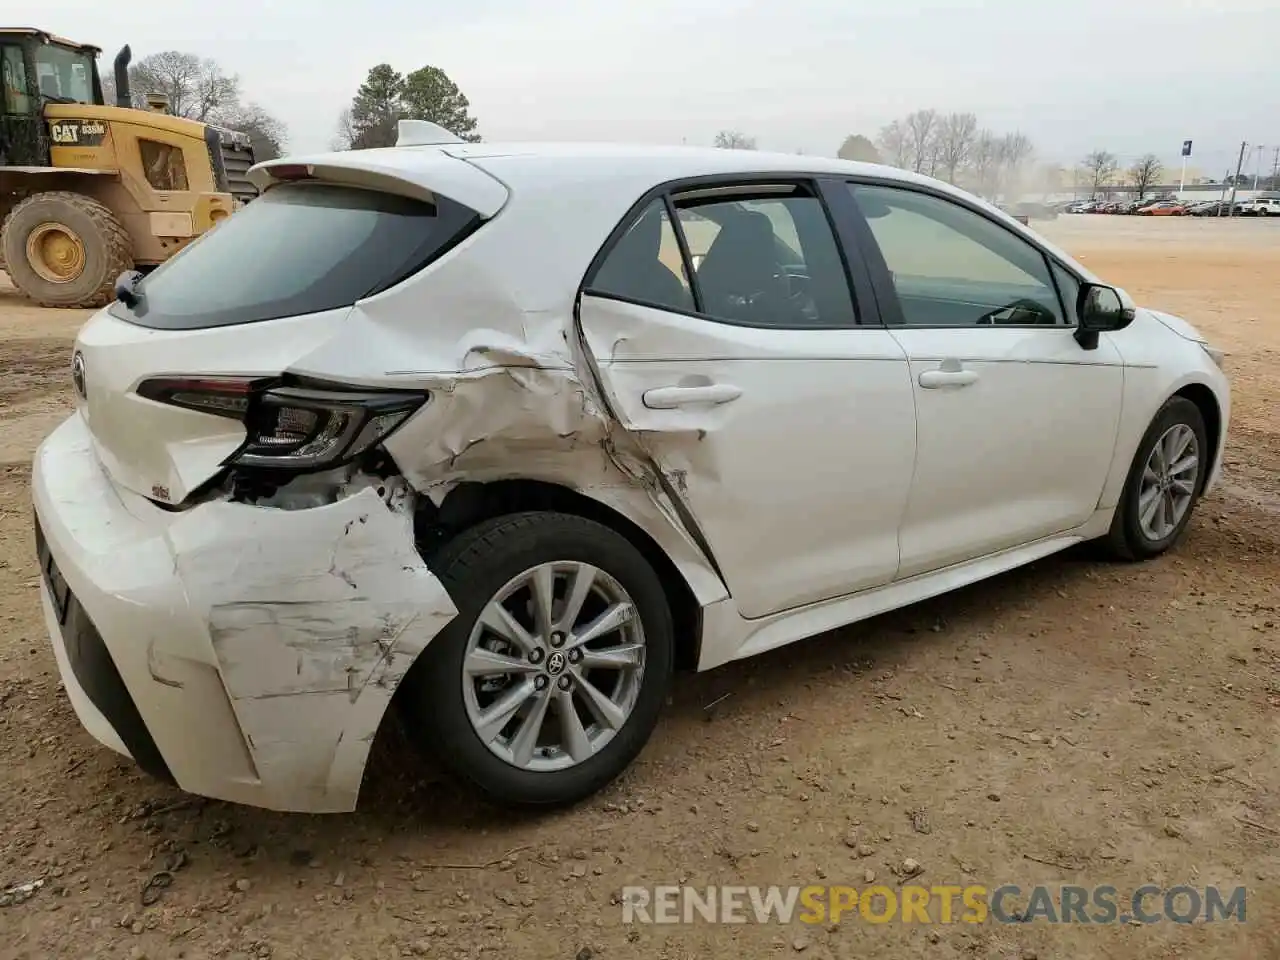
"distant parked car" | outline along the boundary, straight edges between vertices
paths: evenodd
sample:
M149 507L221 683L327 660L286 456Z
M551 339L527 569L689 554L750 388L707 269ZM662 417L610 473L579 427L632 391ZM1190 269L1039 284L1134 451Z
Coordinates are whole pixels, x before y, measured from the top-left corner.
M1211 201L1195 210L1191 212L1193 216L1227 216L1231 205L1230 201L1218 200L1220 201ZM1235 215L1239 216L1243 214L1243 203L1238 200L1235 204Z
M1016 217L1025 217L1029 219L1055 219L1058 214L1058 209L1054 205L1036 202L1019 202L1009 212Z
M1185 214L1186 210L1185 206L1177 201L1163 200L1137 210L1137 215L1162 216L1180 216Z
M1254 216L1280 216L1280 197L1258 197L1248 201L1244 201L1239 204L1239 215Z

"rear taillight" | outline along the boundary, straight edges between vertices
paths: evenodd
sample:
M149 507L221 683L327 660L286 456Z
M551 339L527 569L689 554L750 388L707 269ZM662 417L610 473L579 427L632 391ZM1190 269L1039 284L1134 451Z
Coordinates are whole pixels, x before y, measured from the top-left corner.
M228 466L307 471L334 468L359 456L387 437L427 401L427 393L402 391L377 391L327 386L287 385L276 379L226 378L170 378L149 379L138 386L137 395L156 402L234 419L244 424L247 436L242 446L225 461Z

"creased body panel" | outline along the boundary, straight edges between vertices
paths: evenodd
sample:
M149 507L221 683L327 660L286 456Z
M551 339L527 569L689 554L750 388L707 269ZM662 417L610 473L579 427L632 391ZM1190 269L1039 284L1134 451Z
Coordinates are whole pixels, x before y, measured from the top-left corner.
M84 422L77 413L47 438L37 453L32 485L36 511L54 558L66 582L101 635L127 689L179 786L191 792L275 809L324 812L354 809L370 742L401 678L419 651L457 614L452 602L413 549L411 499L383 498L367 487L328 506L291 511L213 501L174 515L113 486L100 465Z
M128 323L103 310L85 323L74 346L83 355L87 400L80 405L105 466L117 483L143 496L176 503L215 474L246 437L239 421L145 400L134 392L142 379L170 375L195 376L277 376L326 340L341 325L349 310L344 309L281 320L203 330L153 330Z
M593 296L583 296L580 317L586 341L598 365L610 404L684 503L708 542L743 617L753 618L890 582L899 564L897 527L906 505L915 455L914 405L903 352L882 328L803 330L740 327ZM668 407L652 401L653 393L673 388L724 388L728 400Z

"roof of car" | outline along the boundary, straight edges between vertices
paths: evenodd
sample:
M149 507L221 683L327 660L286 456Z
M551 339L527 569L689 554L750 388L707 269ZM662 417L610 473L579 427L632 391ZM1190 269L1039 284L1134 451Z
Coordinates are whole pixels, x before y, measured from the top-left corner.
M395 147L281 158L268 163L335 163L345 166L377 166L398 171L403 176L411 179L416 168L426 173L437 165L440 153L474 162L491 172L501 168L505 176L519 177L522 171L541 177L552 164L557 172L568 175L616 176L619 180L648 179L655 185L673 179L708 175L769 173L871 175L883 178L938 184L926 177L889 166L804 155L749 150L611 143L509 143L497 142Z
M723 174L802 174L869 175L904 181L934 182L917 174L884 165L849 161L824 157L751 150L702 147L604 143L479 143L444 146L443 150L453 156L471 160L492 171L502 170L505 176L519 176L524 171L539 177L552 165L567 174L616 176L620 180L647 179L656 184L675 179Z

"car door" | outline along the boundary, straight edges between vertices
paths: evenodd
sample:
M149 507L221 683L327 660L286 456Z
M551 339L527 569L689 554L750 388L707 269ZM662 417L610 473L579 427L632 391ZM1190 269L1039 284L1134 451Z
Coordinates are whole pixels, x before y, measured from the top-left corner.
M817 185L806 183L699 182L699 186L652 197L623 222L588 273L579 305L580 331L615 417L640 440L664 479L664 485L712 554L743 617L754 618L890 582L899 568L897 528L905 508L915 453L914 406L904 351L878 320L861 261L853 262L856 295Z
M1078 527L1093 515L1111 465L1121 410L1123 371L1120 354L1105 335L1094 349L1084 349L1074 336L1077 278L1018 232L979 209L942 194L901 185L865 182L848 184L863 217L869 268L879 280L883 316L908 358L917 411L917 463L900 535L900 577L907 577L1024 544Z

